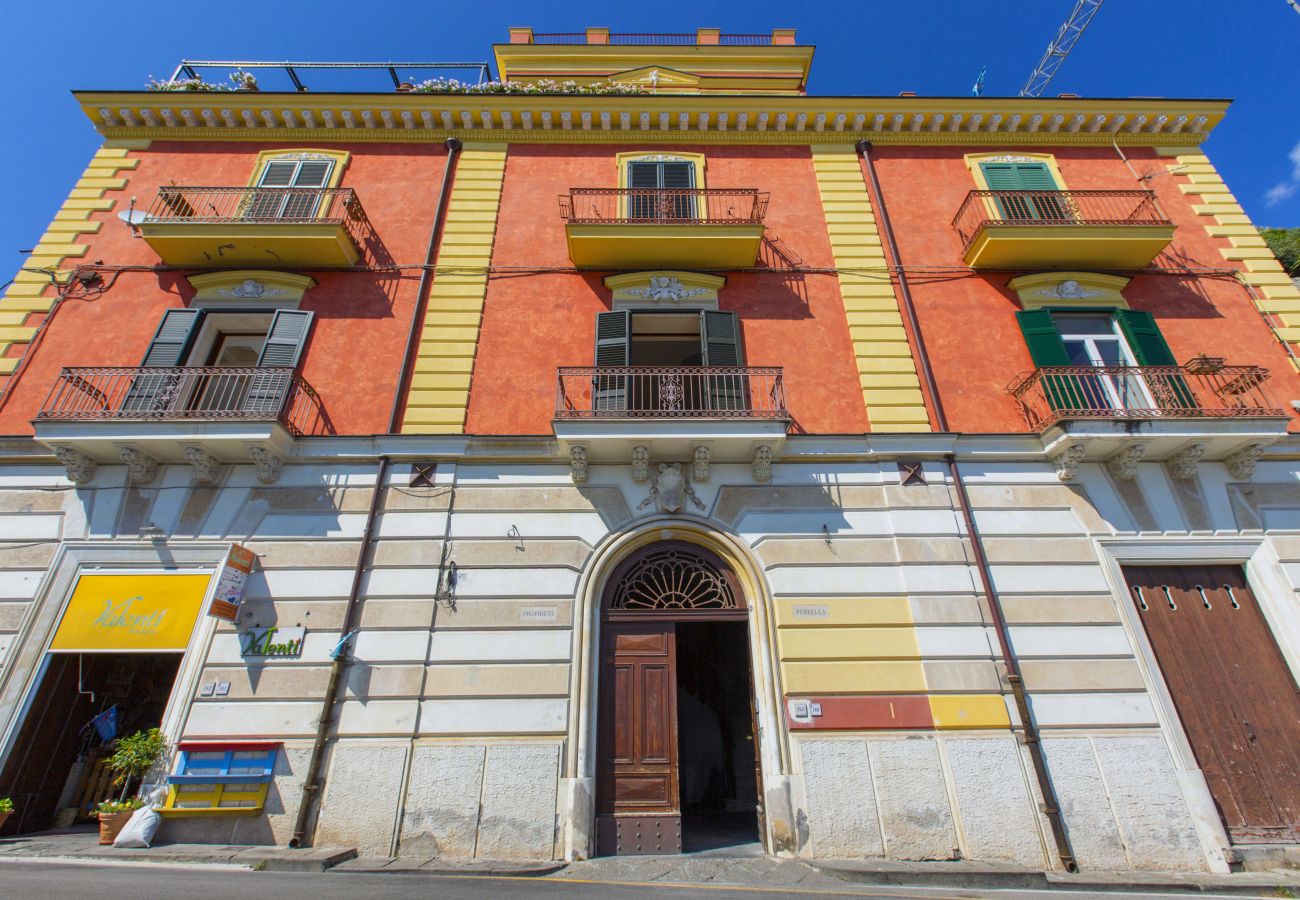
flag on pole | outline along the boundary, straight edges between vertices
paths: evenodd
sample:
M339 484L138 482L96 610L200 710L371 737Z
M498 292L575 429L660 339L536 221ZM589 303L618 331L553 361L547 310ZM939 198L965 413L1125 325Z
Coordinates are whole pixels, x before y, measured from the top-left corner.
M985 78L987 66L981 68L977 78L971 90L971 95L977 97L982 96L984 87Z
M94 728L102 741L107 742L116 738L118 713L117 706L112 706L92 719L90 723Z

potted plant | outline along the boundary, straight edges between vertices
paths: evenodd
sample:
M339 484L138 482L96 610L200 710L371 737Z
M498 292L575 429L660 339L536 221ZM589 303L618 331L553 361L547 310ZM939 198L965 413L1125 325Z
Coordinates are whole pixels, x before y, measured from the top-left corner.
M143 802L137 798L126 799L132 781L147 774L162 757L167 747L159 729L151 728L117 739L112 756L107 760L107 766L115 775L114 784L122 784L122 793L118 800L101 802L96 809L100 827L100 844L111 844L136 809L142 806Z
M14 811L14 806L11 798L7 797L0 797L0 828L2 828L8 818Z
M99 802L94 811L99 823L99 845L111 845L137 809L143 806L143 801L137 797L124 800L108 800Z
M230 74L230 79L234 83L236 90L249 91L260 91L256 77L251 73L240 69Z

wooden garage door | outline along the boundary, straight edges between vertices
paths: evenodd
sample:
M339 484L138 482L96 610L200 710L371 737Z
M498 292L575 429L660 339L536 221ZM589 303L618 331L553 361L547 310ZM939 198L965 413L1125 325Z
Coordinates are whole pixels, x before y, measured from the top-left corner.
M1229 834L1234 842L1300 842L1300 700L1295 681L1239 566L1149 566L1123 569L1136 605L1183 726Z

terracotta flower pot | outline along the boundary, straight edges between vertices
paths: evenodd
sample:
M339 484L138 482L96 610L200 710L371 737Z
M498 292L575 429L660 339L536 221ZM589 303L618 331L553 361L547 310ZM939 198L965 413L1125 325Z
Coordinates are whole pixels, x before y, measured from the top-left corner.
M99 845L111 845L132 816L134 811L123 811L125 812L107 814L102 812L98 817L100 835Z
M12 813L5 812L0 814L0 829L4 829L3 828L7 820L12 814Z

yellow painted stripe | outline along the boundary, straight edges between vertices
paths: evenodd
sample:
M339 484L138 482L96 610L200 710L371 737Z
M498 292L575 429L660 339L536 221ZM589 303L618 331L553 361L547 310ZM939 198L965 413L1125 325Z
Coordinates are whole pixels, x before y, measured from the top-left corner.
M870 661L832 661L824 662L796 661L782 664L783 685L788 694L861 694L924 693L927 689L923 665L918 661Z
M1010 721L1003 695L987 694L983 695L930 695L929 702L935 729L963 729L1010 728Z
M490 263L507 153L506 144L466 142L461 152L448 205L438 258L402 428L403 433L463 433L482 311L487 288L487 268Z
M839 627L796 629L780 629L779 634L779 646L782 659L790 661L805 660L878 660L919 659L921 655L914 628L910 625L883 627Z
M849 321L866 407L872 430L930 431L929 424L914 365L875 222L873 210L854 147L849 144L813 146L812 159L846 310L851 310ZM872 364L879 355L900 360L889 372L888 381L878 381L881 370ZM918 390L900 390L895 375L910 372ZM882 302L863 307L859 298L876 298Z

